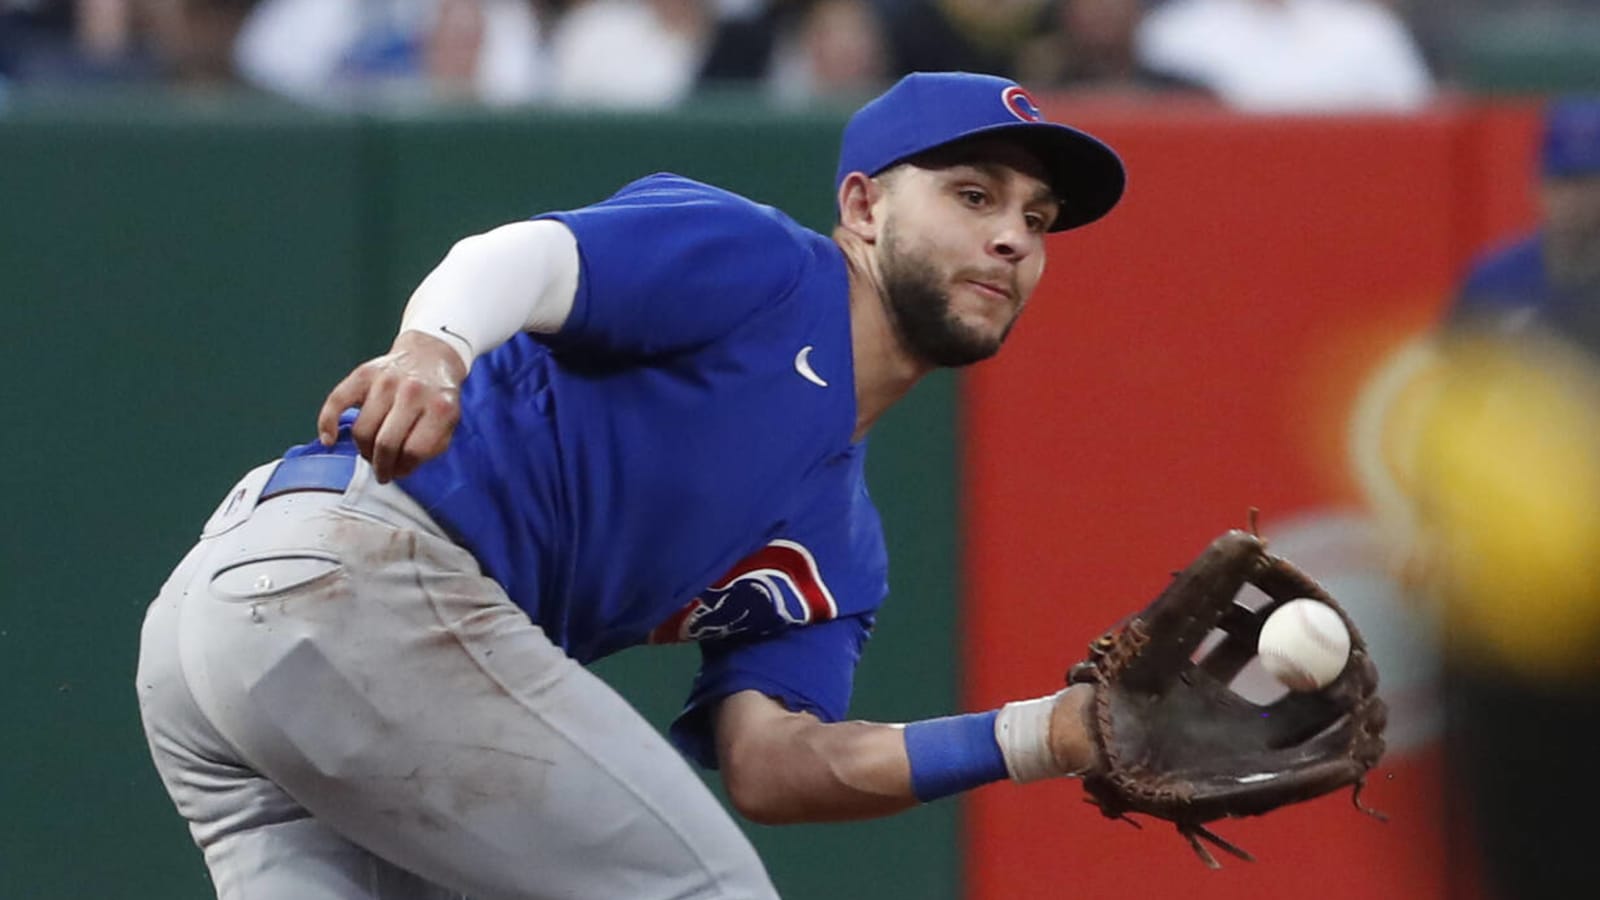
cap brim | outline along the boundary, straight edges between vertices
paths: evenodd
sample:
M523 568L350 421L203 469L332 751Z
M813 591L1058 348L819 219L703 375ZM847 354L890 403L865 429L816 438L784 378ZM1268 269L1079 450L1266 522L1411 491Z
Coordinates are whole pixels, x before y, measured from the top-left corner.
M1002 136L1019 140L1031 149L1049 173L1052 187L1063 207L1049 231L1058 232L1086 225L1103 217L1117 205L1126 187L1126 173L1120 158L1110 147L1089 134L1058 123L1044 122L1021 122L972 130L949 142L954 143L982 136Z

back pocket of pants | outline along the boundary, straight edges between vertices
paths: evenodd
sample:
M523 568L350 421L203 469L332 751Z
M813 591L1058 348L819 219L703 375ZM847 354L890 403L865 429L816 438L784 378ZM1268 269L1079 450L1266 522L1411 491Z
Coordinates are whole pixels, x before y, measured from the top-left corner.
M248 601L279 595L334 577L342 570L342 563L336 556L312 551L293 551L248 558L230 563L212 576L211 587L214 594L221 599Z

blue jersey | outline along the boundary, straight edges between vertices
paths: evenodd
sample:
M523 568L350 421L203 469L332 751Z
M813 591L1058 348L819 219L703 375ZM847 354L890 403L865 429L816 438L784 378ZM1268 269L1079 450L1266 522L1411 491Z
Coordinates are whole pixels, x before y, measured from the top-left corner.
M1516 332L1533 329L1559 336L1592 353L1600 353L1600 298L1595 290L1565 287L1552 281L1544 259L1545 249L1543 235L1538 232L1485 254L1475 262L1450 313L1451 323L1484 326L1503 332Z
M461 421L446 452L399 482L545 632L580 663L644 642L699 641L704 661L672 737L693 759L714 766L705 713L712 700L753 688L830 722L845 716L857 660L888 587L880 521L864 486L865 444L852 442L856 416L846 269L836 244L771 208L681 177L656 174L591 207L550 214L576 235L581 268L574 308L557 335L523 334L477 360L461 389Z
M1548 306L1557 298L1546 274L1542 256L1542 241L1537 234L1485 254L1475 262L1464 283L1452 315L1463 317L1498 317Z

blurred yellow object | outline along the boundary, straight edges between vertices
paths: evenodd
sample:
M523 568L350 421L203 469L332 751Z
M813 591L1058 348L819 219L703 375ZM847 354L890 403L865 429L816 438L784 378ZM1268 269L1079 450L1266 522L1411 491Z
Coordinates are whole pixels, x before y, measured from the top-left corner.
M1555 341L1522 337L1507 339L1477 335L1453 337L1438 343L1438 365L1425 401L1415 409L1409 442L1415 455L1407 465L1427 584L1440 602L1449 651L1469 663L1485 663L1539 678L1559 679L1600 673L1600 377L1588 357Z

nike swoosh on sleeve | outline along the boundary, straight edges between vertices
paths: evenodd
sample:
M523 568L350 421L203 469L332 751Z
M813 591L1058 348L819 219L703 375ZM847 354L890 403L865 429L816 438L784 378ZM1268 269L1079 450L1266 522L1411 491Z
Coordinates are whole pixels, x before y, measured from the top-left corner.
M812 345L806 345L797 354L794 361L795 370L805 379L821 387L828 387L828 382L819 376L809 363L809 356L814 348Z

